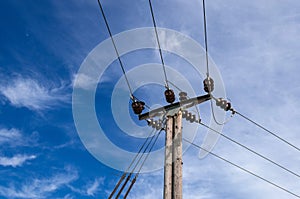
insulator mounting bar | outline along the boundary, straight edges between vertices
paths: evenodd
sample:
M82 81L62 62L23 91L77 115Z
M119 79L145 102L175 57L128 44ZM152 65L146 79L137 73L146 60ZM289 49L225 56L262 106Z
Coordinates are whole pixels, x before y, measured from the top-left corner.
M152 118L174 109L182 107L184 108L185 105L192 105L190 104L196 105L202 103L211 99L213 97L209 94L205 95L192 98L182 101L171 104L152 110L149 112L139 115L139 120L143 120Z

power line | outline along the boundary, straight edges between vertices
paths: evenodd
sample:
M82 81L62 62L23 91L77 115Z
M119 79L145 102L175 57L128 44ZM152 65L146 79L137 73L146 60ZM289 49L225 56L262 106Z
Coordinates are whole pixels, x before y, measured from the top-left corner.
M142 159L147 150L152 142L155 136L152 136L149 142L141 155L138 160L134 167L131 171L131 173L135 173L134 172L136 169L138 165ZM161 130L157 133L156 132L156 136L158 136L160 134Z
M153 143L152 142L152 147L151 145L150 149L141 165L140 166L140 167L136 175L137 175L138 178L139 173L140 175L141 170L144 165L150 154L153 149L153 148L157 141L159 136L161 133L163 129L161 129L157 134L157 135Z
M208 41L207 26L206 9L205 0L202 1L203 13L203 18L204 34L205 52L206 68L207 74L206 74L209 81L210 76L209 71L209 65L208 48ZM219 125L223 125L227 123L228 121L223 122L219 122L216 117L214 111L213 103L211 99L210 103L212 115L215 122ZM211 90L209 88L208 93L211 94Z
M163 129L162 127L161 129L158 133L154 134L156 133L153 134L154 130L151 131L151 132L141 147L139 151L134 158L126 171L122 176L110 196L109 199L111 199L120 185L123 180L125 179L125 181L118 192L116 196L116 199L119 198L131 177L140 163L143 157L147 151L149 147L150 146L150 150L148 152L137 173L140 173L141 169L153 148L153 147L156 142L158 138L158 137ZM132 187L135 182L138 175L135 175L135 177L132 182L130 186L125 195L129 195L128 194ZM130 173L128 173L128 172L132 166L135 161L136 161L136 162ZM156 137L154 143L152 142L154 138L155 136L156 134ZM139 155L141 155L140 156L137 161L136 160ZM149 142L148 141L151 136L151 138ZM141 152L144 147L144 149L142 153ZM147 141L148 143L146 146ZM151 145L151 142L152 143L152 147ZM165 116L164 114L163 118ZM161 122L164 123L164 122L165 121ZM126 176L126 180L125 178Z
M145 107L149 110L151 110L151 107L145 103ZM137 98L135 95L134 98L138 101L142 101L138 99L140 98Z
M169 90L169 87L166 71L165 65L163 57L161 48L159 39L158 35L157 28L155 20L154 13L152 6L151 0L149 0L149 4L152 17L152 19L155 31L156 39L158 45L160 57L163 68L163 69L165 80L166 85Z
M168 80L168 83L175 87L179 92L183 92L184 91L180 88L174 83Z
M135 156L134 159L133 159L128 167L124 173L123 171L123 173L115 187L111 194L110 193L109 199L111 199L119 187L120 185L127 175L129 170L135 161L136 159L139 155L144 147L148 141L149 139L152 135L154 131L154 128L149 134L144 142L140 148L138 152Z
M241 116L243 118L254 124L265 131L278 139L292 147L297 150L300 151L300 148L289 142L283 138L279 136L275 133L269 130L263 126L254 121L248 117L244 115L239 112L235 111L236 114Z
M126 199L128 195L131 190L132 187L136 181L136 180L138 177L145 163L153 149L153 148L155 145L157 141L159 136L161 133L163 129L161 129L156 136L156 137L149 150L141 165L140 166L139 170L138 171L135 175L134 179L133 179L131 184L128 189L124 197L124 199Z
M138 152L132 161L128 168L126 172L128 172L131 167L138 156L141 152L144 147L148 141L150 137L154 138L152 137L156 134L152 135L155 130L156 129L152 129L151 133L149 134L143 144L140 148Z
M203 13L204 29L204 37L205 43L206 59L206 63L207 73L207 77L209 77L209 71L208 56L208 41L207 30L206 15L206 11L205 0L203 0Z
M117 198L119 197L127 184L131 177L134 171L140 162L145 153L146 152L154 137L154 135L152 135L152 131L150 136L151 138L149 142L148 141L149 140L149 137L147 138L137 154L136 155L134 159L130 165L130 166L126 172L126 176L124 177L128 176L127 177L125 181L119 191L116 197ZM127 174L131 166L132 166L136 159L139 155L140 155L139 159L137 161L131 171L127 176ZM141 155L141 152L143 147L145 149L143 151ZM148 144L147 145L145 148L144 147L145 145L148 142Z
M259 175L254 173L249 170L238 165L216 154L196 144L191 141L187 140L188 139L183 138L183 140L200 149L203 150L217 158L241 170L266 182L271 185L280 189L298 198L300 198L300 196L285 188Z
M228 140L236 144L245 149L269 162L275 165L284 170L297 177L300 178L300 175L281 165L272 160L257 152L244 145L233 139L212 128L207 125L200 122L201 125L209 129L223 137Z
M105 24L111 39L113 45L118 58L119 63L121 68L127 84L128 88L130 92L131 98L134 99L133 93L127 76L122 62L118 51L114 40L112 34L106 17L101 3L100 0L98 0L98 4L104 20L105 22Z

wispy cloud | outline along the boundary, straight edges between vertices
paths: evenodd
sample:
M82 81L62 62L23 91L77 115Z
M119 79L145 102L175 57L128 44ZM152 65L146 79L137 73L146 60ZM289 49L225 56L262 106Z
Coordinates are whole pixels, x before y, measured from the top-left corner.
M63 199L73 199L74 197L72 195L68 194L64 196Z
M2 186L0 186L0 195L1 195L6 198L28 198L32 199L49 198L49 194L50 195L56 191L76 180L77 180L78 176L77 171L73 168L67 168L65 172L55 174L48 178L44 178L40 179L35 178L29 181L27 181L20 185L12 184L11 183L8 187ZM67 195L65 198L69 198L71 197Z
M20 167L26 162L30 160L32 160L36 158L36 155L23 155L17 154L19 155L16 155L12 157L0 157L0 165L7 167L7 166L16 167Z
M11 146L15 147L20 146L36 146L38 137L38 132L33 132L32 134L25 136L24 135L19 129L13 128L9 129L5 128L0 128L0 145L4 146Z
M0 129L0 144L7 143L11 143L20 141L20 140L22 136L19 130L12 128L13 129L8 129L2 128L4 129Z
M95 179L94 183L89 187L88 188L86 192L88 196L94 196L99 190L99 186L103 184L104 180L105 179L101 178L99 179Z
M80 88L88 90L92 88L93 86L93 85L97 84L97 79L95 79L86 74L82 73L80 74L78 74L74 75L73 84L75 88ZM76 80L76 85L75 83Z
M97 178L92 182L87 183L84 187L81 188L77 188L70 185L68 187L74 192L78 193L83 196L93 196L99 192L100 190L100 186L104 184L104 178Z
M0 87L0 93L9 101L11 105L18 107L25 107L31 110L39 110L52 108L62 103L68 102L69 98L64 91L66 86L56 87L56 88L44 86L36 80L28 78L16 77L18 78L14 79L7 84L2 84Z
M228 198L242 198L246 195L250 198L290 198L290 195L275 187L253 176L209 155L204 159L198 159L198 149L191 147L183 157L183 197L189 199L210 199L225 198L224 195L228 195ZM225 140L221 139L214 152L215 153L269 180L297 193L299 189L299 185L294 181L298 179L292 176L273 165ZM137 198L142 195L145 198L162 198L163 188L163 170L148 174L141 174L128 197ZM268 145L268 148L258 147L257 152L263 149L267 151L262 154L272 154L272 150L277 146L278 154L289 154L290 149L278 148L278 143L273 143L268 139L261 138L260 145L264 146ZM269 157L279 163L287 163L286 159L293 162L297 162L298 156L288 155L289 156L282 155L273 157ZM253 139L244 139L250 142L246 145L251 147L256 144L251 142L257 142L257 135L249 135ZM295 165L294 171L300 170ZM292 163L289 168L293 167ZM112 192L109 189L108 193Z

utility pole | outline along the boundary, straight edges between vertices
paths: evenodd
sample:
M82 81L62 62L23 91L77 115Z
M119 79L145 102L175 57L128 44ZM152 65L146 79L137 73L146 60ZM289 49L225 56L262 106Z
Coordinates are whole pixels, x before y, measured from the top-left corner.
M182 130L181 125L182 121L182 115L180 110L176 115L172 116L168 116L167 120L166 129L165 155L164 178L164 199L182 199Z
M165 153L164 176L164 190L163 199L182 199L182 136L182 126L183 110L198 104L202 103L211 99L211 97L208 93L207 95L200 96L193 98L184 100L152 110L150 112L139 115L139 120L146 120L152 118L161 116L165 114L167 118L165 130ZM185 116L187 119L189 117Z
M175 122L172 127L173 127L173 175L173 195L172 199L182 199L182 150L182 114L180 109L177 114L173 116L173 121Z
M171 116L167 116L166 128L165 145L165 156L164 175L164 199L171 199L172 197L172 187L173 165L173 149L172 145L173 139L173 117Z

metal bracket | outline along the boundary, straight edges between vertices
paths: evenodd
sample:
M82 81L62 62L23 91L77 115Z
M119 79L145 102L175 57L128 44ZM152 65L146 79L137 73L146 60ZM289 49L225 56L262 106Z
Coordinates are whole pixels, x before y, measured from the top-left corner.
M209 94L201 96L200 96L189 99L171 104L155 109L143 114L139 115L139 120L143 120L148 119L155 117L160 116L166 113L166 115L173 115L178 112L178 111L180 108L184 109L202 103L211 99L212 99L212 96Z

